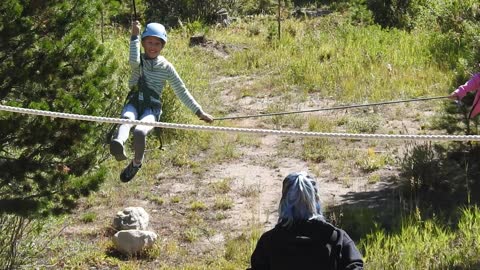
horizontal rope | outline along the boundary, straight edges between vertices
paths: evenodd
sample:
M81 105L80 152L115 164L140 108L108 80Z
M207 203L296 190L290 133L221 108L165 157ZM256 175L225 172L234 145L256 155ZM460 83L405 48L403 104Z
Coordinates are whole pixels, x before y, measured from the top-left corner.
M302 110L295 111L279 112L264 114L253 115L235 116L231 116L215 118L215 120L220 120L239 119L250 118L263 117L284 115L293 114L308 113L312 112L325 111L345 109L365 107L384 105L412 102L445 99L450 97L448 96L437 96L435 97L428 97L412 99L400 100L380 102L375 103L363 104L344 105L333 107Z
M243 128L208 126L159 122L144 122L136 120L132 120L116 118L112 118L83 115L45 111L39 110L22 108L0 105L0 111L5 111L24 114L45 116L49 117L78 120L104 123L123 124L142 125L173 129L210 131L215 132L221 132L242 133L268 135L307 137L335 139L350 139L389 140L413 140L436 141L480 141L480 135L411 135L379 134L361 134L339 133L310 132L260 129Z

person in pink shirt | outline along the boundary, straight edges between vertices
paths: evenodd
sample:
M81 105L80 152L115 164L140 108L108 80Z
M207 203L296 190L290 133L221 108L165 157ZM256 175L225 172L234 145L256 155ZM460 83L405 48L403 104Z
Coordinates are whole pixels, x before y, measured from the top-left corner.
M460 86L448 96L450 97L448 98L456 100L460 100L469 92L476 91L476 92L472 108L469 114L469 118L473 118L474 117L480 113L480 73L476 73L478 74L473 75L466 83Z

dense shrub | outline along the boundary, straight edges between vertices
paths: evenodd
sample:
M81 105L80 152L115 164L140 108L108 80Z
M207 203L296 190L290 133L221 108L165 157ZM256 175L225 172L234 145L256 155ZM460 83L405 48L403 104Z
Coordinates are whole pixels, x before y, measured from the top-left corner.
M100 1L94 0L60 1L30 1L8 0L0 4L1 17L0 22L0 77L5 79L0 82L0 102L5 105L70 113L107 116L112 113L113 92L116 76L112 76L117 66L115 62L108 58L108 52L94 32L99 19L98 13ZM103 143L106 126L78 121L55 119L0 112L0 212L17 213L24 215L60 213L72 208L79 197L88 195L90 191L98 188L105 176L105 170L94 169L102 159Z
M216 0L212 1L202 0L180 0L176 1L158 0L145 0L146 8L145 15L148 21L158 21L172 27L177 25L180 21L184 22L189 21L196 21L196 20L208 23L213 23L216 18L216 14L221 8L230 7L233 1L223 0Z
M226 9L230 16L239 16L261 14L273 14L277 12L278 4L279 0L215 0L211 1L203 0L181 0L177 1L155 0L145 0L146 6L145 16L148 21L160 21L171 27L178 25L179 21L186 22L200 21L207 24L211 24L217 22L218 16L217 12L222 9ZM290 7L292 2L289 0L280 0L281 7Z

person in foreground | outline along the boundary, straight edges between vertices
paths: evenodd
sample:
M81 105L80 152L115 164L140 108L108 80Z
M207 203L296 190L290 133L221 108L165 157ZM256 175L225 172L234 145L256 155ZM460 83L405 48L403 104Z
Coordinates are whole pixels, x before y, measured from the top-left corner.
M164 25L157 23L149 23L139 38L141 26L139 20L132 23L132 30L129 53L129 61L132 71L131 77L129 81L129 86L133 89L127 98L127 101L122 112L122 118L147 122L153 122L158 121L162 112L162 102L161 98L163 90L167 82L171 85L176 95L186 107L187 107L200 119L208 123L213 122L213 117L203 111L201 106L195 100L188 90L172 64L168 61L160 54L167 42L167 35ZM146 138L148 134L153 128L153 126L139 125L134 128L134 146L135 154L133 159L120 175L121 182L128 182L134 177L141 167L145 152ZM124 143L128 138L132 124L121 124L117 133L110 143L110 152L118 162L127 159L124 147ZM144 49L144 54L140 53L140 43Z
M282 195L279 205L279 217L277 225L272 229L266 232L261 236L251 257L251 267L246 270L261 270L265 269L276 270L285 270L335 269L363 269L363 259L353 241L346 232L325 221L321 211L321 207L315 180L304 172L290 174L283 180Z

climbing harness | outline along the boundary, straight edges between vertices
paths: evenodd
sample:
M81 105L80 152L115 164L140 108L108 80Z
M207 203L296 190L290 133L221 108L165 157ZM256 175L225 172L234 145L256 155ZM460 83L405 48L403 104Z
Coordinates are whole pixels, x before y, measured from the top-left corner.
M132 104L138 111L138 115L142 115L145 109L150 107L161 110L162 109L162 105L159 94L149 87L146 81L144 74L144 70L143 57L140 57L140 73L138 81L136 85L135 85L127 96L127 104Z
M429 97L412 99L402 100L390 101L374 103L366 104L344 105L335 107L303 110L296 111L280 112L264 114L253 115L237 116L224 117L214 118L214 120L230 120L234 119L255 118L260 117L275 116L292 114L296 114L314 112L322 111L339 110L343 109L356 108L374 106L392 104L420 101L435 100L448 98L450 96L439 96L435 97Z
M46 116L54 118L58 118L96 122L121 124L144 125L151 126L174 129L207 131L216 132L244 133L251 134L289 136L318 138L337 139L358 139L381 140L413 140L436 141L480 141L480 135L419 135L397 134L360 134L338 133L310 132L261 129L241 128L197 125L159 122L143 122L138 120L134 120L115 118L99 117L95 116L74 114L54 112L14 107L4 105L0 105L0 111L5 111L24 114Z

